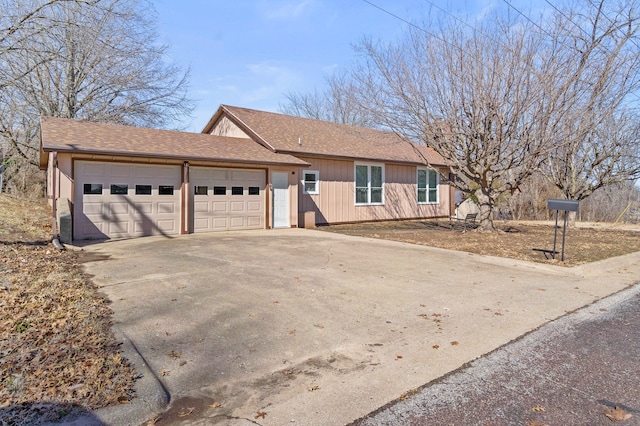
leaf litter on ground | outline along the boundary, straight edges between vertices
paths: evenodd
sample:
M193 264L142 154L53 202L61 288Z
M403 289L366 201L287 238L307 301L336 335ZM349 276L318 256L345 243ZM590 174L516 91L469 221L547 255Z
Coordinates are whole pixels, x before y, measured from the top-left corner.
M137 374L128 360L123 357L120 343L116 341L111 329L112 313L108 306L109 300L102 295L81 268L76 254L73 250L57 251L50 242L50 211L44 202L24 200L0 193L0 314L0 424L36 424L57 421L74 410L88 410L129 402L134 396L134 385Z

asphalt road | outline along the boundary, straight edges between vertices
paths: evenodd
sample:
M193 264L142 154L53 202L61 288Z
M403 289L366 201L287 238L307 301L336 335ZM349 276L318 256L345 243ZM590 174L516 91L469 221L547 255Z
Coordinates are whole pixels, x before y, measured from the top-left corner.
M552 322L529 334L445 376L353 423L352 426L379 425L525 425L531 426L554 425L640 425L640 284ZM607 418L606 413L612 415L614 419Z

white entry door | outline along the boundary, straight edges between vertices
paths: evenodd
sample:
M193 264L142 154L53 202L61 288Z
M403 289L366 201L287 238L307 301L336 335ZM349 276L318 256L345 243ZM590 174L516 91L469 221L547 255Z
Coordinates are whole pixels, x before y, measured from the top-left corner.
M277 172L273 172L272 175L273 203L273 228L279 228L290 227L289 216L289 192L288 173Z

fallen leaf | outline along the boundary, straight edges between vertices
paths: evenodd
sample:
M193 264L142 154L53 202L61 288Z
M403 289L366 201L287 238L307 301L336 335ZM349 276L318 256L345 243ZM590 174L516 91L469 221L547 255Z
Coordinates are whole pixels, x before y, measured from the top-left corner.
M191 415L195 409L195 407L191 407L178 413L178 417L187 417Z
M533 407L532 408L531 410L535 412L545 412L545 408L543 406L537 405Z
M439 349L439 345L435 344L437 345L433 345L432 348L435 349Z
M404 357L402 355L398 355L397 354L396 359L401 359Z
M453 346L455 346L459 344L459 342L457 341L452 341L451 344Z
M498 316L502 316L503 314L499 312L495 312L494 315Z
M169 371L164 369L163 369L161 370L160 370L159 374L164 377L164 376L168 376L169 375Z
M318 385L314 385L308 388L309 391L314 391L319 389L319 386Z
M214 403L207 406L211 408L218 409L222 407L223 406L219 403Z
M254 419L262 418L263 419L265 418L267 414L266 412L258 411L256 415L255 414Z
M182 352L178 351L171 350L167 355L172 358L175 359L177 359L181 357L182 356Z
M161 417L159 416L157 417L156 417L147 421L146 424L147 426L151 426L156 424L157 422L161 420Z
M603 414L607 417L612 421L622 421L627 420L632 417L632 415L628 413L627 413L622 409L616 405L615 409L605 409Z

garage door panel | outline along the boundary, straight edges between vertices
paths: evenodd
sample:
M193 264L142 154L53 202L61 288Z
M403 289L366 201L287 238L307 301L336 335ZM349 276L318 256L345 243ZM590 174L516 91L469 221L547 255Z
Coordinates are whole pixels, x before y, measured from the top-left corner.
M209 223L209 219L207 218L198 218L194 220L194 232L196 232L202 230L208 230L210 226Z
M228 201L215 201L211 203L211 211L215 213L225 212L229 211Z
M161 231L169 233L174 233L177 231L176 226L176 222L173 220L160 220L156 223L158 227Z
M210 169L210 178L215 181L224 181L228 180L229 175L229 171L228 170L220 169Z
M230 217L230 228L233 229L241 229L245 228L245 217L233 216L234 217Z
M245 201L234 201L230 202L230 211L234 213L242 213L246 211L246 205Z
M266 174L265 170L231 169L196 167L190 167L190 182L193 186L191 197L193 216L192 224L194 232L203 232L236 229L257 229L265 227L265 197ZM207 194L195 194L195 188L204 186L208 188ZM207 200L209 209L205 210L203 206L203 200ZM248 195L251 186L252 195Z
M77 161L75 167L74 239L126 237L161 234L179 234L180 213L181 166L129 164L123 164L103 162ZM111 194L111 185L126 185L128 189L127 194ZM172 195L158 195L162 185L175 188ZM84 194L86 184L87 192L97 185L101 185L103 189L102 194ZM159 220L165 221L160 227Z
M77 170L84 176L97 177L101 177L105 176L107 167L104 163L84 162L86 163L78 163Z
M110 202L112 203L108 203L105 207L108 212L108 214L118 215L119 214L129 214L129 208L130 204L125 202Z
M177 210L177 208L176 203L172 202L160 202L157 204L158 208L158 214L174 214Z
M260 212L262 209L262 204L260 201L250 200L252 201L247 201L247 206L246 208L247 212L255 213L256 212Z
M228 221L226 217L213 217L211 221L211 227L215 230L224 230L228 229L228 224L227 226Z
M209 202L207 201L198 201L194 203L194 212L201 213L205 213L209 212Z
M153 203L151 202L145 202L141 203L135 203L134 206L134 214L137 216L144 214L148 215L153 213Z
M83 213L90 215L91 214L102 214L103 208L103 203L101 202L92 202L88 203L85 203L83 207Z
M113 164L112 163L110 173L107 175L114 178L127 178L131 176L131 167L130 165L118 164Z
M262 220L260 216L250 216L248 217L247 218L247 226L251 228L258 228L261 226L261 222Z
M109 235L116 235L120 236L129 234L130 228L130 221L120 221L114 220L107 222L107 226Z

